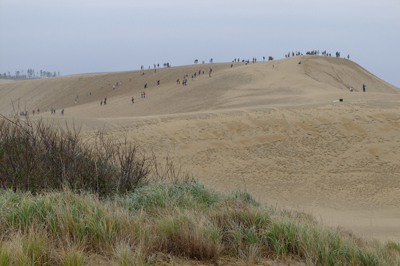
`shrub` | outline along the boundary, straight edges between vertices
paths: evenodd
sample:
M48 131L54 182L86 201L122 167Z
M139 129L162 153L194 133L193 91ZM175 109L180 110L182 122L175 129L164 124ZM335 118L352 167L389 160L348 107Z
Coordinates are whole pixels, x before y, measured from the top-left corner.
M133 190L138 184L149 173L150 165L145 156L140 154L137 147L126 141L118 143L110 139L106 139L103 132L99 132L91 143L88 141L84 142L79 129L59 126L46 124L41 120L34 122L29 120L23 121L18 119L10 120L3 118L0 122L0 187L35 192L54 189L59 190L66 186L75 190L83 190L90 191L102 196Z

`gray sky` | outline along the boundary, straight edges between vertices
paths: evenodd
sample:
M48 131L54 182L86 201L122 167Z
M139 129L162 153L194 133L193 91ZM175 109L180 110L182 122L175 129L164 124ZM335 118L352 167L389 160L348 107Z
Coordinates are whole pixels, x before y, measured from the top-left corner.
M39 1L25 0L0 0L0 74L9 71L13 74L18 70L26 70L33 67L35 70L60 71L62 75L83 73L132 70L159 63L170 62L172 66L192 64L195 59L207 61L211 58L216 62L229 62L236 58L246 59L256 57L260 60L264 56L273 56L277 59L284 58L284 54L293 51L325 50L333 54L340 50L342 57L349 54L351 59L382 79L400 88L400 58L398 51L400 40L400 0L302 0L228 0L202 0L198 1L178 0L79 0L43 0Z

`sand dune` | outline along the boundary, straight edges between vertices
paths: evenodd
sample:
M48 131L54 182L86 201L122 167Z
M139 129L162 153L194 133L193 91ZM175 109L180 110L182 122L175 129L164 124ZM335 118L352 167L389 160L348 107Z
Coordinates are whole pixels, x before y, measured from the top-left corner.
M192 174L210 186L220 189L247 189L262 201L312 212L329 224L344 226L363 236L400 241L400 106L400 90L376 77L355 63L345 59L315 56L300 56L275 61L251 63L232 63L208 64L184 66L154 70L86 74L4 84L0 84L0 112L5 115L12 115L17 105L28 110L41 108L40 117L60 122L73 120L82 126L86 135L90 137L97 128L104 126L112 137L119 138L127 137L140 145L157 153L161 157L170 156L186 172ZM188 85L176 84L188 73ZM100 99L108 98L106 106L100 106ZM200 70L201 74L192 80L191 75ZM362 93L362 84L367 84L367 93ZM140 98L140 94L144 89L147 95L145 99ZM51 115L49 111L55 107L59 113ZM60 108L65 108L65 116L59 114ZM117 81L122 81L122 85L112 88ZM212 77L208 77L209 68L213 69ZM337 103L332 102L340 98L345 101ZM349 87L353 87L355 91L349 93ZM79 97L76 105L75 100L77 93ZM130 103L133 96L136 103ZM147 83L149 88L142 88Z
M0 84L12 83L17 82L19 81L16 80L2 79L0 79Z
M361 91L363 83L367 85L368 94L362 96L372 100L379 96L375 93L399 94L398 88L384 82L353 62L345 59L326 57L302 56L275 61L252 63L248 64L242 63L228 63L194 65L160 69L156 72L151 70L110 73L85 74L11 83L1 85L0 111L5 115L11 112L11 101L19 100L20 106L29 110L35 109L47 110L64 108L68 114L91 118L147 116L228 109L273 106L284 107L305 106L326 104L340 98L350 101L358 100L362 97L356 93L350 94L348 90L351 85L357 92ZM188 75L188 86L176 84L177 79L182 80L184 75ZM100 100L108 98L108 105L100 109ZM145 90L148 98L144 101L140 100L140 94ZM198 71L202 73L192 80L191 76ZM212 79L208 77L209 68L213 69ZM134 107L130 104L133 96L136 100ZM118 81L122 81L122 85L112 88ZM76 94L79 98L75 106ZM302 65L297 64L301 59ZM156 86L159 79L160 85ZM147 84L147 89L143 88Z

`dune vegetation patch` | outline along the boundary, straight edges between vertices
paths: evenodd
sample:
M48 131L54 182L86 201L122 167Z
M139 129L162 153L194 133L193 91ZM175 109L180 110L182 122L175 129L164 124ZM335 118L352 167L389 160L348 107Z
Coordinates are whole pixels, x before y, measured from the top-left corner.
M145 178L150 170L150 162L144 155L139 152L135 146L127 142L116 142L104 136L104 132L99 131L95 138L91 141L85 141L80 134L80 130L73 125L71 129L68 125L64 127L47 124L41 120L37 121L14 119L15 120L3 119L0 123L0 187L9 188L25 191L38 192L49 190L60 190L65 186L78 191L90 191L102 197L113 194L133 190L141 179Z
M248 193L237 191L226 193L213 191L194 180L180 181L153 180L139 185L135 191L102 200L96 194L82 193L78 194L71 191L50 192L39 195L20 191L2 190L0 198L0 259L1 265L27 264L32 265L56 264L65 265L80 265L91 264L100 259L110 264L121 265L132 265L171 264L178 258L187 262L195 261L213 264L220 263L228 259L238 264L259 262L267 259L273 261L296 261L309 264L326 265L398 265L400 261L399 245L393 242L382 244L378 242L367 242L345 231L320 226L312 217L303 213L276 209L258 204Z

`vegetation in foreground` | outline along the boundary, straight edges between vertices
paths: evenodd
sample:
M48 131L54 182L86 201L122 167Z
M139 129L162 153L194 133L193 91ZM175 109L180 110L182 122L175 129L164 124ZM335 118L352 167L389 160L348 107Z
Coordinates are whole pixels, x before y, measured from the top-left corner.
M35 122L28 119L24 120L17 119L11 120L0 116L0 187L40 193L49 190L60 190L64 187L68 187L78 191L89 191L103 197L134 190L140 180L145 178L153 168L152 160L140 153L136 147L127 141L120 143L107 138L102 131L98 132L95 138L91 140L85 140L81 137L79 129L53 125L45 123L41 120Z
M100 145L84 143L75 131L55 129L47 125L7 121L0 126L0 178L2 189L0 193L0 265L122 265L221 264L252 264L285 261L296 261L300 264L333 265L400 265L400 245L396 243L367 242L345 231L323 227L307 214L277 209L260 205L246 192L236 191L229 193L216 192L193 180L184 181L147 178L158 173L145 157L138 157L135 148L125 143L119 146L102 139ZM133 169L142 169L141 175L136 175Z
M259 205L248 193L238 191L226 194L208 189L196 181L154 181L141 184L134 192L116 196L112 199L99 199L95 194L75 193L71 191L51 192L40 195L33 195L28 192L0 191L0 265L93 265L101 263L115 265L171 265L178 261L187 263L224 264L228 261L238 264L251 264L266 260L279 261L294 260L305 264L328 265L400 265L400 245L392 242L382 244L378 242L368 243L344 231L319 226L312 217L298 212L279 210Z

